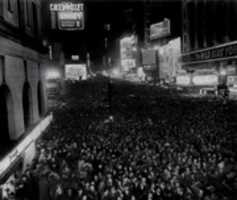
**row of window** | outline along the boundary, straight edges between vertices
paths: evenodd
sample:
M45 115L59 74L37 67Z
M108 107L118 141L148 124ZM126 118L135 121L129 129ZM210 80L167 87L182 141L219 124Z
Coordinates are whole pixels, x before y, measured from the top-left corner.
M39 23L40 23L39 20L40 9L36 2L29 0L23 0L25 1L19 0L7 0L7 10L10 16L13 16L14 20L17 20L16 23L20 29L29 30L25 32L29 32L35 36L38 36L40 30Z

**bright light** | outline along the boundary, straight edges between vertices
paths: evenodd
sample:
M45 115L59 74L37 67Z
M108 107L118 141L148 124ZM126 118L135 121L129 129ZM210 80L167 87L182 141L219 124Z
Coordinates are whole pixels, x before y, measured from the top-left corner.
M155 50L159 50L160 47L157 45L156 45L152 48Z
M87 72L86 65L84 64L69 64L65 65L65 71L66 79L77 80L86 80L87 78Z
M75 20L83 18L83 13L77 12L59 12L58 15L59 19L62 20Z
M217 85L218 83L218 76L214 74L209 74L211 75L197 75L193 77L193 83L196 85Z
M223 70L220 70L220 75L225 76L227 73L225 69L221 69Z
M56 79L60 78L60 74L59 71L55 70L51 70L47 72L46 75L46 79Z

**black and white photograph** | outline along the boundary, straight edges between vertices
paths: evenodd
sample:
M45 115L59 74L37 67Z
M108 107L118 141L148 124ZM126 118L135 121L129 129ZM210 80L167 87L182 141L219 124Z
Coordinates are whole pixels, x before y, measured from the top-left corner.
M237 0L0 0L0 200L237 200Z

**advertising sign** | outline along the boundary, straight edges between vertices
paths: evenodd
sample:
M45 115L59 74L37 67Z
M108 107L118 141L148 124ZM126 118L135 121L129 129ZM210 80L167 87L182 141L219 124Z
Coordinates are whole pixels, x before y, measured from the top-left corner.
M180 60L181 52L181 41L180 37L169 41L169 43L159 47L158 49L159 53L159 60L160 78L162 79L166 79L166 78L170 79L176 76L176 72L180 70L181 68Z
M182 86L187 86L191 83L191 79L190 75L177 75L176 78L176 84Z
M205 50L200 51L187 54L183 55L182 58L183 61L186 62L202 61L210 59L217 59L224 58L228 57L237 56L237 43L233 43L225 45L224 46L209 48Z
M209 85L218 85L218 76L213 74L209 74L211 75L197 75L193 77L193 81L194 85L198 86Z
M54 3L50 4L50 11L83 11L84 7L83 9L83 4L79 3L78 4L74 4L70 2L64 2L60 3Z
M137 37L134 35L126 37L120 40L120 56L122 69L125 71L128 71L133 68L136 67L137 51Z
M146 50L142 50L142 63L144 66L151 65L156 65L157 63L157 55L156 50L152 49L144 49Z
M69 64L65 66L65 75L67 80L86 80L87 78L87 69L85 64Z
M227 76L227 85L230 85L228 86L233 85L237 85L237 75L229 75L231 76Z
M158 39L160 38L169 36L171 32L170 31L170 20L166 18L163 21L155 24L152 24L150 27L150 38L151 40Z
M74 4L70 2L65 2L61 3L56 3L50 4L51 18L51 24L53 29L56 28L60 30L83 30L84 28L84 4L82 3Z

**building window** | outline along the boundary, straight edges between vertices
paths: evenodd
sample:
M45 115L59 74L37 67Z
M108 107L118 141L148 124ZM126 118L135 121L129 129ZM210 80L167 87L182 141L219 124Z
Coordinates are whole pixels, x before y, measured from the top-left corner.
M7 0L7 5L8 11L12 13L13 11L13 0Z
M36 4L32 2L32 10L33 24L34 28L33 26L34 30L34 33L37 37L38 33L38 24L39 26L38 19L38 14L37 5Z
M29 2L30 4L29 0L27 0L25 1L26 5L26 22L27 26L31 27L29 26L31 26L30 19L31 17L30 12L30 8L29 4L30 6Z

